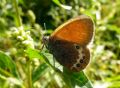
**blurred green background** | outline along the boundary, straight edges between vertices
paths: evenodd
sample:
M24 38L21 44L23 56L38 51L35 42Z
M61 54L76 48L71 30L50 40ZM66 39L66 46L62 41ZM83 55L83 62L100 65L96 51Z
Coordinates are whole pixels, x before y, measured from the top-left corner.
M56 74L56 72L48 65L46 65L47 61L44 56L41 55L40 50L42 43L41 41L43 34L50 35L53 31L56 28L64 22L71 18L78 16L82 14L85 14L89 16L93 19L95 26L95 35L93 43L91 46L91 61L89 65L85 70L85 73L92 84L94 88L120 88L120 1L118 0L17 0L18 5L15 0L0 0L0 88L57 88L70 88L67 83L62 80L61 76ZM42 51L42 54L46 56L52 63L53 59L45 47Z

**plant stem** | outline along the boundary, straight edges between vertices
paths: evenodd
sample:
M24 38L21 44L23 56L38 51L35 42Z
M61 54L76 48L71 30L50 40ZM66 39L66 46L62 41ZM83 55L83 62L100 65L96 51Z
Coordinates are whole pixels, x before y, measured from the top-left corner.
M13 2L16 12L16 16L17 26L20 27L22 26L22 22L19 12L17 0L13 0Z
M27 75L27 79L29 80L27 80L28 84L28 88L32 88L32 81L31 68L31 61L29 59L27 66L28 71L26 75Z
M13 75L6 71L0 68L0 72L6 75L6 76L13 77Z

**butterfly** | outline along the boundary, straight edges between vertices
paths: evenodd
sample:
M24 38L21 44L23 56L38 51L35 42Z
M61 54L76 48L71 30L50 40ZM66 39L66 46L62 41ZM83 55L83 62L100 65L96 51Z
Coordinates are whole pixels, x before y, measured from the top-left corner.
M58 27L49 37L45 37L43 38L43 42L45 43L47 48L50 52L60 64L71 71L78 72L84 69L88 64L90 60L90 51L87 47L87 46L91 41L93 37L94 31L94 24L92 20L89 16L84 15L80 15L82 16L79 16L69 20Z

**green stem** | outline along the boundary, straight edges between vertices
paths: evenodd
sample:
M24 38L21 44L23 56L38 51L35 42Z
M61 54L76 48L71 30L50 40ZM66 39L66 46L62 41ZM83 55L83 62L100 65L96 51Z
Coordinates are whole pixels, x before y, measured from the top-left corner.
M22 23L21 18L19 12L17 0L13 0L14 5L16 12L16 16L17 20L16 18L17 22L17 26L20 27L22 26Z
M0 72L6 75L6 76L13 77L13 75L6 71L1 68L0 67Z
M31 61L28 61L28 65L27 63L28 67L27 65L28 71L26 75L28 76L28 88L32 88L32 80L31 67Z

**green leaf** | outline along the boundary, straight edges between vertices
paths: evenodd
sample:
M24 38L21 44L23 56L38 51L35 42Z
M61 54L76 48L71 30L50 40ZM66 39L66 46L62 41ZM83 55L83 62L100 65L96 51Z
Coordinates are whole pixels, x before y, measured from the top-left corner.
M51 65L49 61L45 55L43 55L45 54L37 50L30 48L29 47L26 51L27 54L31 60L37 58L43 61L44 62L45 62L50 65Z
M35 58L40 58L38 59L44 60L43 56L38 52L40 51L30 48L29 47L26 51L27 54L31 60Z
M107 88L120 88L120 81L115 81L111 82L111 85Z
M65 79L70 79L71 80L71 84L73 87L74 88L75 86L76 85L80 87L85 86L88 88L93 88L90 82L86 76L83 71L77 72L72 72L65 68L64 68L63 72L65 73L63 74L67 74L68 78ZM69 82L69 84L70 84L70 83Z
M55 4L65 9L70 10L73 8L70 6L64 5L59 2L59 0L52 0Z
M0 68L2 68L4 70L5 69L9 70L12 75L16 77L18 77L18 75L15 63L14 62L11 58L11 57L5 54L4 52L0 51Z
M88 81L88 80L84 73L83 72L82 70L81 72L73 73L71 75L71 79L74 80L75 80L76 84L80 86L84 86Z
M116 33L120 34L120 28L115 25L108 25L110 24L106 25L106 26L108 29L109 30L117 32Z
M48 67L48 65L44 63L42 64L33 72L32 77L33 82L37 81L42 75L43 77L43 75L46 71Z

